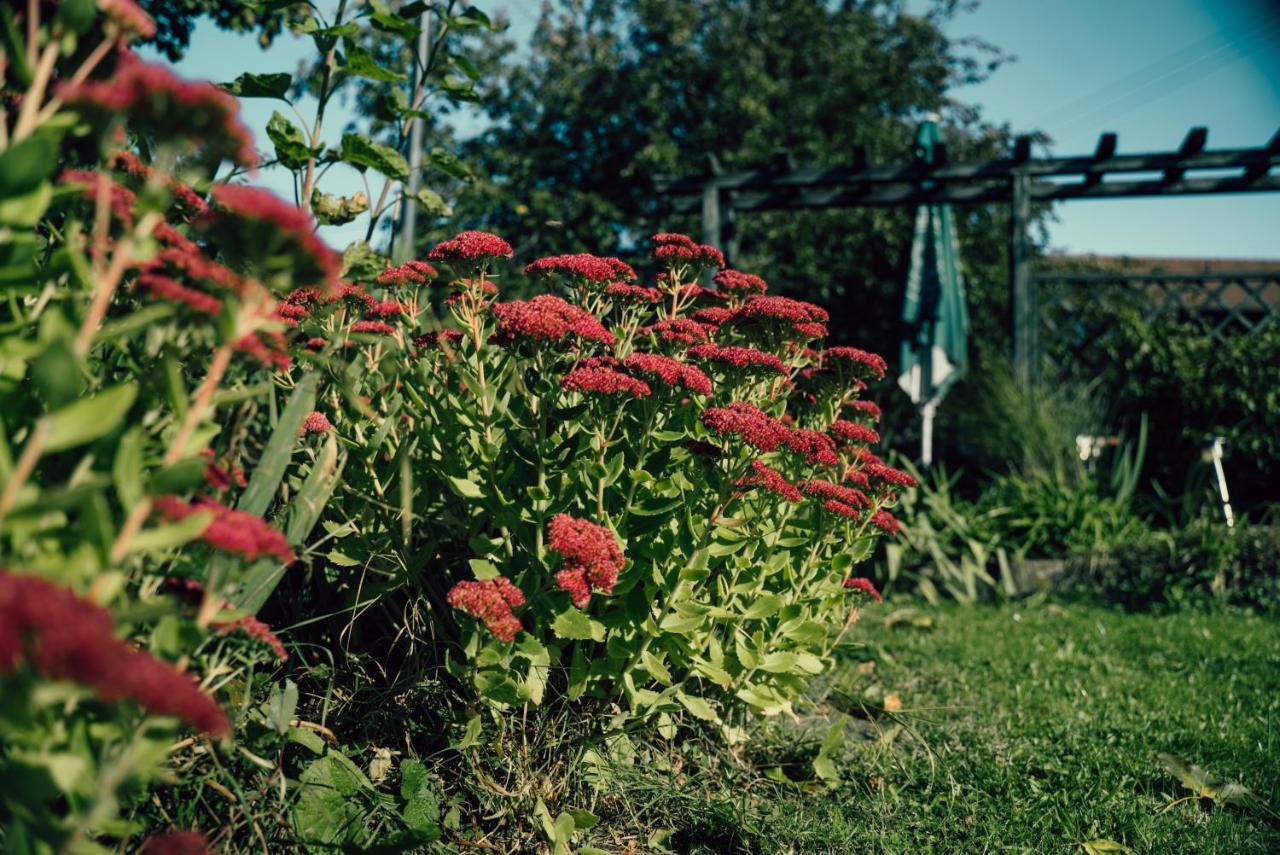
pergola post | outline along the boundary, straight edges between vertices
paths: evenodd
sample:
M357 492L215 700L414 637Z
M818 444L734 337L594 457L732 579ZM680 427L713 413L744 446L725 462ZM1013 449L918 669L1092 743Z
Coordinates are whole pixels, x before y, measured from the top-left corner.
M1009 271L1014 378L1026 389L1035 381L1037 354L1037 315L1034 290L1030 269L1030 244L1028 236L1028 226L1030 219L1030 177L1023 171L1014 171L1011 180Z

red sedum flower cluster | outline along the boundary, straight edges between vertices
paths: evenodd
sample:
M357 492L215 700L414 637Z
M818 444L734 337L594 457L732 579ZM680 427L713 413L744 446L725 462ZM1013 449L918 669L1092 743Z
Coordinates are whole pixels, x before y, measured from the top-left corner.
M511 245L503 239L491 233L477 230L467 230L459 233L452 238L439 243L428 252L427 260L455 264L472 264L485 262L501 258L510 258L514 254Z
M251 560L270 555L288 563L294 561L296 557L282 534L260 517L230 508L213 499L203 497L189 503L174 496L160 496L155 499L155 507L167 520L180 520L197 513L208 512L212 514L212 520L202 533L201 538L212 547L237 554Z
M767 414L754 405L746 402L733 402L724 407L711 407L702 412L699 418L708 429L722 437L735 437L762 452L771 452L788 443L791 432L787 425Z
M128 51L119 55L114 76L108 79L66 83L59 87L58 94L64 102L83 111L97 112L112 117L124 113L135 130L144 130L158 139L176 139L188 144L194 140L208 156L225 157L245 166L256 166L258 162L251 135L239 120L239 101L210 83L181 80L163 65L145 63Z
M502 641L511 642L523 627L519 619L511 610L526 603L522 592L503 575L491 579L472 581L462 581L455 584L445 596L450 606L482 621L489 630Z
M48 679L71 681L88 687L103 701L131 700L153 715L175 716L199 732L218 737L230 734L230 723L220 708L191 678L149 654L115 639L113 617L104 609L62 587L40 578L0 571L0 675L11 673L25 661Z
M536 260L525 267L525 274L531 276L560 276L599 285L609 283L623 283L635 281L636 277L634 269L617 258L596 256L588 253L579 253L546 257Z
M398 266L385 269L377 277L377 284L386 287L398 288L413 285L424 285L438 277L438 270L426 262L417 260L410 260Z
M625 565L625 559L613 533L608 529L590 522L561 513L553 517L548 524L548 548L562 555L563 565L555 576L558 587L569 594L574 607L581 608L587 604L593 592L611 593L619 573Z
M540 295L528 300L494 304L492 310L499 324L492 340L500 344L512 344L528 341L539 343L554 343L573 338L609 345L614 344L614 336L589 312L552 295Z

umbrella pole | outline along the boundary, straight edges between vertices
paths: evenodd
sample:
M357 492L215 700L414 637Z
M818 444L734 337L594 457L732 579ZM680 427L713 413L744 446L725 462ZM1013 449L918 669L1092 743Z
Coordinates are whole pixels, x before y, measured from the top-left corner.
M925 466L930 466L933 459L933 424L937 406L936 401L932 400L923 405L921 409L922 420L921 437L921 463Z

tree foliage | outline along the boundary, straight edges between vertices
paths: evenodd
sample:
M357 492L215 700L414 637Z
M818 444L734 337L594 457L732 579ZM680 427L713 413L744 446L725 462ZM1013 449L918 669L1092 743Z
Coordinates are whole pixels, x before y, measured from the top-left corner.
M927 113L940 113L951 158L998 157L1006 148L1009 130L983 122L977 110L958 101L952 90L988 75L1005 57L985 43L951 40L942 29L955 4L938 4L925 16L908 15L898 1L827 3L820 0L567 0L545 6L525 56L507 44L507 56L482 99L492 126L471 141L468 154L478 175L488 176L466 191L456 206L460 217L513 236L519 254L533 256L553 247L632 249L647 227L697 229L695 218L670 216L669 201L654 194L655 176L700 173L712 155L727 169L767 166L781 149L801 164L848 164L855 145L865 146L873 163L908 158L916 125ZM772 270L778 288L823 301L833 312L833 336L891 353L896 335L897 302L910 241L911 210L861 209L740 214L737 224L740 267ZM1002 211L980 206L959 212L962 252L974 310L975 340L1000 347L1005 320L1004 220Z

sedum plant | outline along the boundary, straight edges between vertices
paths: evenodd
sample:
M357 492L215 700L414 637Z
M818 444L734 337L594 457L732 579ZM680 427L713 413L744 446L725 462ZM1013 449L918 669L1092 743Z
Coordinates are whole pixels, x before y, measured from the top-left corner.
M580 747L652 724L661 735L703 721L736 738L749 717L789 712L811 675L822 672L875 589L852 573L878 535L896 533L895 491L914 482L873 455L877 410L860 396L886 369L880 357L849 347L821 347L828 315L818 306L770 294L762 277L726 269L720 251L678 234L654 234L645 277L619 259L577 253L534 260L522 269L538 295L508 300L513 250L500 236L469 230L396 267L363 244L339 257L316 236L317 223L363 213L316 192L321 167L341 159L385 174L388 188L407 178L396 150L347 134L339 150L275 125L276 160L295 169L305 210L237 179L259 161L232 94L138 60L128 46L155 26L131 0L71 0L0 9L4 111L0 125L0 276L7 298L0 314L0 841L8 852L204 851L210 814L191 809L210 790L233 806L212 840L411 851L442 833L427 759L397 763L398 795L377 789L389 771L362 771L338 745L323 704L301 699L298 682L315 681L297 634L270 629L259 614L325 629L318 646L338 667L379 655L382 674L436 668L456 691L457 747L474 747L486 720L502 729L538 705L563 704L582 720ZM384 81L370 53L336 46L365 27L406 40L417 36L409 19L375 3L350 5L355 19L312 23L328 92L344 75ZM282 80L247 76L226 87L244 96L283 95ZM557 846L571 831L538 800ZM370 215L370 231L396 194L385 188ZM420 88L396 112L399 121L421 110ZM459 28L483 21L464 11Z

